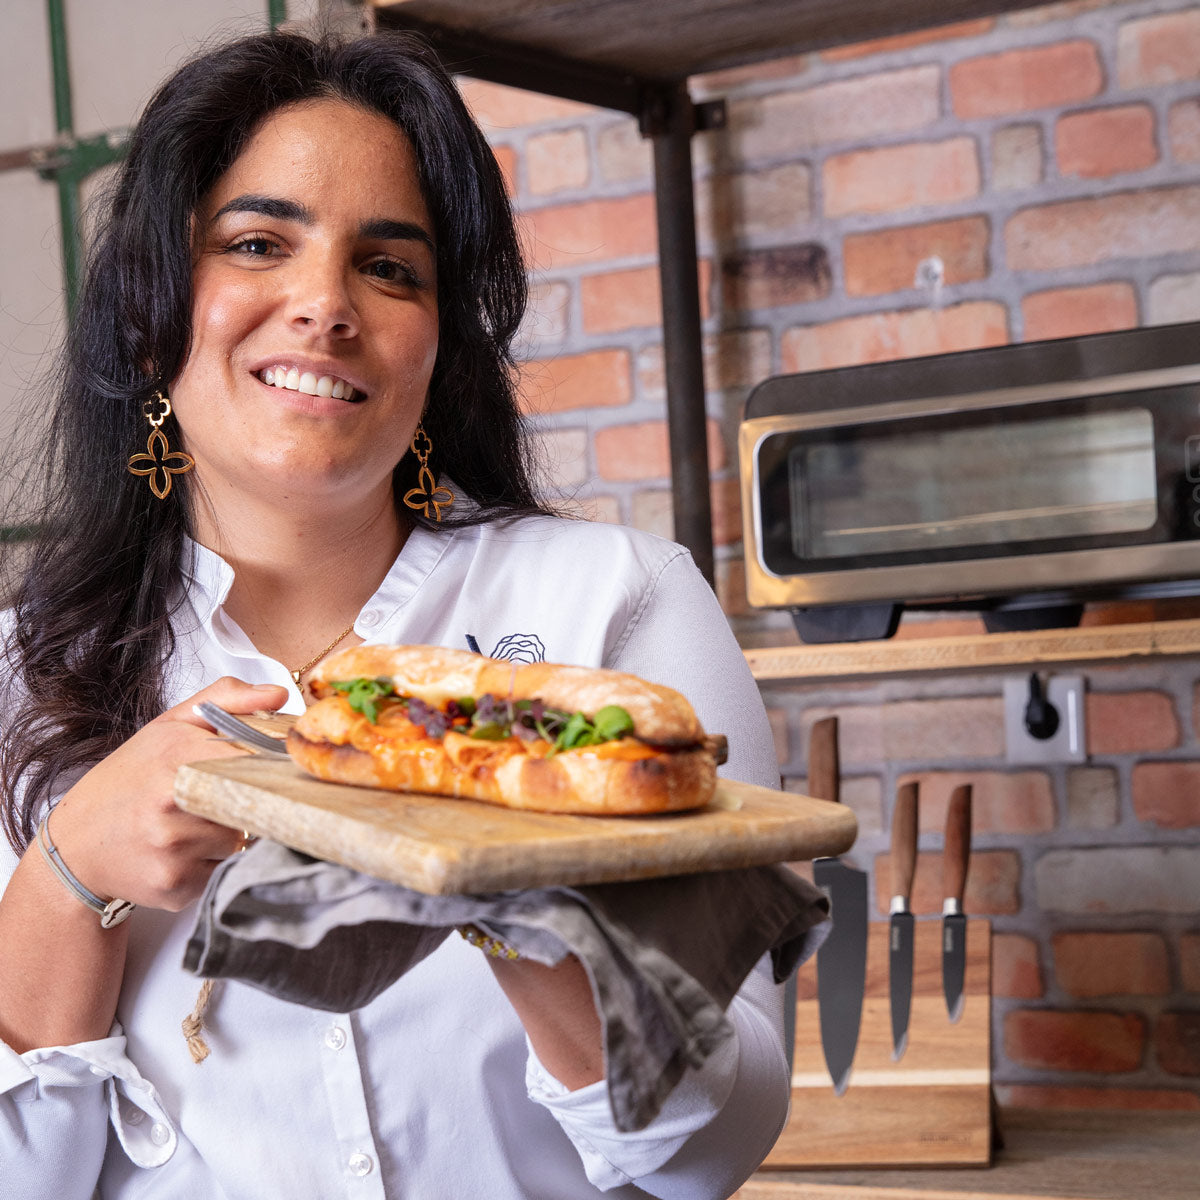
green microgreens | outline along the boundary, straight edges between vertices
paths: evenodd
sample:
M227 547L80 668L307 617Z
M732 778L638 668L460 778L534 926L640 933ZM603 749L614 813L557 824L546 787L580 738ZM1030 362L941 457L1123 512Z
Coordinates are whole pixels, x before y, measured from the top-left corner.
M453 724L465 719L469 736L482 740L501 740L514 736L526 739L539 737L552 745L551 753L597 745L618 739L632 733L633 721L626 709L616 705L603 706L591 720L581 712L570 713L544 705L540 700L513 700L486 694L477 698L463 697L451 702L443 713L414 698L405 699L412 721L425 725L427 736L440 737ZM392 682L385 677L360 677L330 683L334 690L345 695L351 708L376 724L380 700L397 696Z
M351 680L331 681L331 685L336 691L346 694L347 700L351 708L365 716L371 722L376 724L378 716L378 702L382 699L396 694L392 682L384 677L359 677Z

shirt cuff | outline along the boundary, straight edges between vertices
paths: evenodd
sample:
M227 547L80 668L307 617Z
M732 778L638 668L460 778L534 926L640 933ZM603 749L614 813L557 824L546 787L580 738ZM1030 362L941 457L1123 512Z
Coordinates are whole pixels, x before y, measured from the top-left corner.
M115 1025L109 1037L67 1046L39 1048L20 1054L0 1041L0 1096L13 1091L13 1100L33 1102L48 1089L105 1086L111 1123L130 1160L142 1167L159 1167L171 1157L177 1146L179 1136L156 1090L125 1055L126 1039L119 1025ZM27 1097L17 1090L31 1082Z
M613 1121L607 1086L602 1080L571 1092L542 1065L530 1044L527 1062L526 1083L529 1098L550 1111L575 1147L590 1182L602 1191L635 1182L637 1178L657 1170L676 1154L692 1135L710 1123L728 1098L738 1070L738 1039L728 1037L700 1068L687 1070L653 1122L642 1131L620 1132Z

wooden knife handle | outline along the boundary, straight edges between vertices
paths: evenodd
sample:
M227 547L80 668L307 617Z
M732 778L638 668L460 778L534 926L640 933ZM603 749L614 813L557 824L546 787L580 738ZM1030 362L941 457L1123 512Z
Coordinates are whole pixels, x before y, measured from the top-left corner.
M954 899L961 908L965 887L970 851L972 817L971 813L972 787L968 784L956 787L950 798L944 840L944 896L948 899Z
M891 892L893 896L902 896L907 899L911 896L916 866L918 834L918 783L910 782L900 786L897 792L892 824L891 857Z
M836 802L840 801L839 779L840 769L838 750L838 717L832 716L816 720L810 730L807 767L807 785L809 794L815 798Z

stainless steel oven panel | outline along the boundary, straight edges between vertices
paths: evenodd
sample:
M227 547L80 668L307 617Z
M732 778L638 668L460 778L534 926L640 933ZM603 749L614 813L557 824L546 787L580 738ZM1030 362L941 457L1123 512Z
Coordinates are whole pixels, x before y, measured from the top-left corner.
M745 446L744 434L747 429L755 430L754 447L763 437L780 432L866 424L902 418L1015 406L1062 399L1083 398L1200 382L1200 362L1182 366L1107 376L1100 379L1064 381L1033 386L1013 387L926 398L871 402L859 406L751 418L743 423L739 444L740 452ZM742 451L741 466L743 477L752 469L752 461Z
M1200 577L1200 542L1171 543L884 567L861 567L850 570L783 576L773 573L762 560L763 531L758 482L758 449L766 438L782 432L840 427L969 410L1010 407L1068 398L1083 398L1200 382L1200 363L1080 380L891 402L883 401L856 407L750 418L739 429L739 444L747 597L756 608L856 603L898 599L931 601L1119 582Z

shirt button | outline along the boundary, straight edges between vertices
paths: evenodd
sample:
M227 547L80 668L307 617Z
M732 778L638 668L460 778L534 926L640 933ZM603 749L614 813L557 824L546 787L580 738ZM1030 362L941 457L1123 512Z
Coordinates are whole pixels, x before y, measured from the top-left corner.
M104 1078L108 1076L109 1072L103 1067L96 1065L92 1065L88 1068L93 1075Z
M359 1177L365 1177L373 1170L374 1164L371 1157L362 1153L355 1153L348 1161L348 1167L352 1175Z
M134 1106L128 1106L123 1111L124 1118L127 1124L134 1126L140 1125L145 1119L145 1113L141 1109Z
M156 1122L151 1126L150 1133L150 1137L154 1144L158 1146L165 1145L169 1140L170 1136L170 1132L167 1126L160 1122Z
M347 1036L343 1029L337 1026L332 1026L327 1031L324 1038L325 1045L332 1050L337 1051L345 1047L347 1040Z
M360 614L356 623L366 628L372 628L379 624L381 617L379 612L371 609L367 609Z

